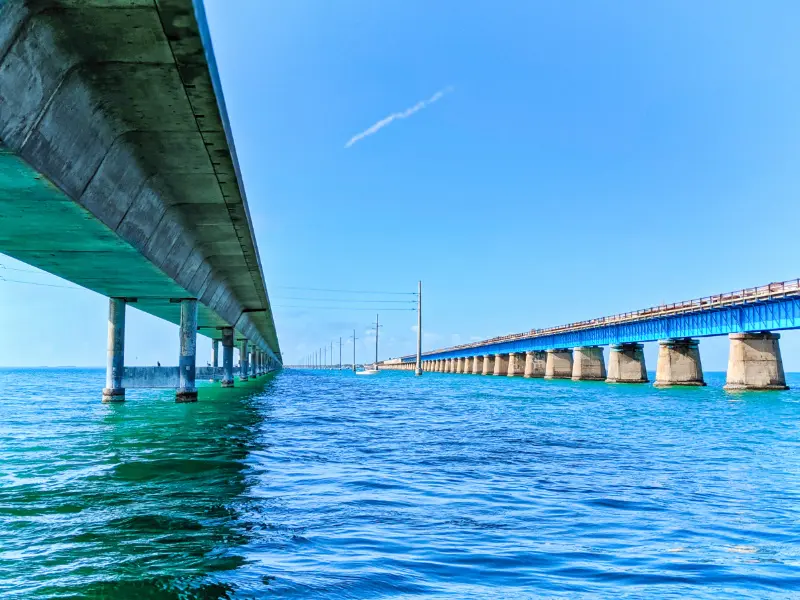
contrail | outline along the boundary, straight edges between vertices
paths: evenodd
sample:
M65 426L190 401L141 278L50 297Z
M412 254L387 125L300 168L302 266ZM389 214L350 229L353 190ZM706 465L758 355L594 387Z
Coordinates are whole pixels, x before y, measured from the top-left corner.
M455 90L452 86L448 86L432 95L429 99L421 101L409 108L403 111L393 113L386 117L380 120L370 127L354 136L343 147L348 148L357 142L375 133L395 120L400 119L404 119L440 100L443 96Z

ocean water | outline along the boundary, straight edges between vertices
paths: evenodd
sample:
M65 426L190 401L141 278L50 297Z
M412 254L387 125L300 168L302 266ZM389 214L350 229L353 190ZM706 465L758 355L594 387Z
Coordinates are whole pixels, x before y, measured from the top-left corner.
M130 390L125 405L101 405L102 370L60 370L0 370L0 597L6 600L38 598L168 599L309 598L787 598L800 596L800 391L738 394L722 392L723 374L707 374L708 388L657 390L648 385L556 382L465 375L388 373L360 378L351 373L288 370L230 390L203 387L198 404L175 404L172 391ZM788 379L799 391L800 375Z

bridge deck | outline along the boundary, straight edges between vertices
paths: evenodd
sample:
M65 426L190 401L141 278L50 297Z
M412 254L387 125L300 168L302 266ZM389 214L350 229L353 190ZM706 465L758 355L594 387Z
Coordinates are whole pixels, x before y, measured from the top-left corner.
M424 359L460 357L486 353L518 352L587 345L604 345L618 343L652 341L673 337L702 337L747 331L774 330L800 328L800 278L672 304L667 304L631 312L483 340L424 353ZM415 361L415 356L403 356L402 362Z
M135 307L178 324L180 307L173 300L190 297L200 299L199 324L202 333L219 340L218 326L230 326L280 360L280 351L201 1L197 0L105 0L99 3L82 0L0 0L0 251L106 296L136 299Z

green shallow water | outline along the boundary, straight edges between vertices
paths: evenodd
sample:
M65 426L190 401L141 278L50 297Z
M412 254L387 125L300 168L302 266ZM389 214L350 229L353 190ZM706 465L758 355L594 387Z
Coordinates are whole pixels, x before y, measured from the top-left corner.
M728 394L721 390L722 374L709 374L710 387L692 390L438 374L383 373L373 378L335 372L287 371L229 390L204 387L197 404L175 404L172 392L131 390L123 405L101 405L102 370L0 370L0 596L4 598L316 598L445 597L452 598L613 597L797 597L800 588L800 392ZM791 375L788 382L800 388L800 378Z

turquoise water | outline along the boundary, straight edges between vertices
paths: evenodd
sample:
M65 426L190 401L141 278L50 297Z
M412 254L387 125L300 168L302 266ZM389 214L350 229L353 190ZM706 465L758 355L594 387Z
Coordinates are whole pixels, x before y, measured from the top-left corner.
M233 390L202 389L199 404L174 404L172 392L134 390L122 406L101 405L102 370L0 370L0 598L57 598L436 598L628 597L633 598L798 597L800 587L800 392L727 394L721 390L722 374L708 374L709 388L661 391L645 386L540 381L463 375L386 373L370 378L335 372L288 371ZM800 376L789 376L789 383L800 390Z

